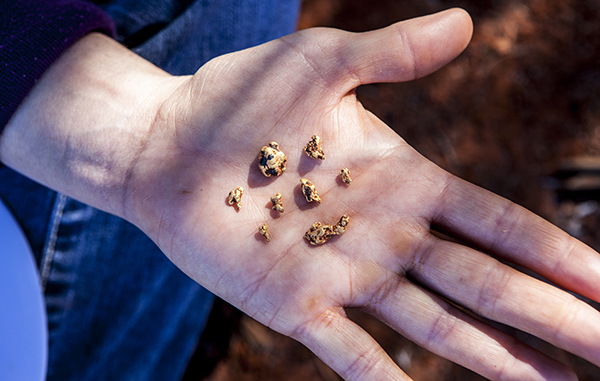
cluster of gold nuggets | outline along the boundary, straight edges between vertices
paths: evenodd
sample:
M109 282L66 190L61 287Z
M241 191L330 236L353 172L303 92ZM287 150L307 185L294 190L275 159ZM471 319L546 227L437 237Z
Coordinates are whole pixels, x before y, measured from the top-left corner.
M281 175L286 169L287 156L279 149L279 144L275 142L271 142L266 146L262 147L259 156L258 165L261 171L266 177L277 176ZM303 236L313 245L318 245L326 242L335 235L340 235L344 233L349 222L349 216L343 215L337 224L333 225L322 224L321 222L315 222ZM303 150L311 158L321 160L325 160L325 155L321 145L321 138L314 134ZM303 178L300 180L302 193L307 201L321 203L321 199L314 184L308 179ZM241 201L244 190L242 187L237 187L229 193L228 199L228 203L236 208L239 213L242 206ZM281 193L277 193L276 195L271 197L272 209L280 213L284 212ZM347 186L352 182L348 168L343 168L340 172L341 179ZM267 242L271 241L267 223L258 228L260 234L264 237Z

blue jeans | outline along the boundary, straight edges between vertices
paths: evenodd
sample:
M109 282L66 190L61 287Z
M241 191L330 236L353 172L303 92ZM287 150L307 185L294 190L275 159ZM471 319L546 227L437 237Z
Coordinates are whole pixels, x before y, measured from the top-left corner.
M167 381L180 379L203 331L215 297L176 268L142 232L127 222L46 188L3 166L0 170L0 196L16 216L30 243L40 270L48 317L49 339L48 380L148 380ZM256 45L294 31L299 8L299 0L237 0L159 1L117 0L100 5L115 19L119 33L118 40L131 46L134 51L172 74L192 74L204 63L215 56Z

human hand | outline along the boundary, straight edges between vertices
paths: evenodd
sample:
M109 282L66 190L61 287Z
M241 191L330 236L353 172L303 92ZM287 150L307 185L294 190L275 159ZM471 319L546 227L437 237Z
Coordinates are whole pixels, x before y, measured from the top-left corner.
M519 328L600 365L600 316L595 310L562 291L502 264L498 259L518 264L539 273L562 287L595 299L600 298L598 254L548 223L512 203L450 175L421 156L358 102L353 91L359 84L408 80L430 73L452 59L466 46L471 34L470 20L463 12L455 10L360 35L330 30L306 30L256 48L218 58L206 65L166 102L132 174L126 209L135 210L133 218L184 272L257 320L302 342L347 380L408 379L371 337L345 316L344 307L357 307L375 316L420 345L492 379L573 379L573 374L563 366L494 329L464 311ZM257 167L257 152L271 141L276 141L288 156L287 171L277 178L264 178ZM351 216L347 233L315 248L301 237L314 221L335 224L343 213ZM314 133L322 137L327 158L322 162L311 160L301 150ZM324 201L319 205L306 203L299 190L299 179L304 177L312 180ZM225 202L228 192L240 185L246 189L239 214ZM431 232L432 225L482 250L436 238ZM279 191L283 195L286 211L281 214L271 211L269 198ZM354 182L348 187L340 183L338 173L343 166L351 169ZM256 229L267 222L273 241L267 244Z
M553 226L512 203L450 175L421 156L358 102L353 91L359 84L410 80L436 70L463 50L471 36L471 23L465 12L453 10L362 35L322 29L303 31L252 49L220 57L207 64L192 78L172 78L157 74L143 86L153 94L132 105L134 117L142 108L152 117L128 118L134 126L143 125L133 155L122 149L120 141L112 139L119 175L106 180L81 166L69 165L66 177L85 184L72 193L79 198L131 220L153 238L171 260L195 280L266 325L303 343L347 380L408 379L367 333L344 316L344 307L356 307L372 314L420 345L492 379L574 379L573 374L563 366L472 317L478 315L522 329L600 365L599 314L569 294L505 266L495 258L513 262L537 272L566 289L599 300L600 290L595 281L600 272L598 254ZM287 172L276 178L264 178L257 166L258 150L271 141L277 141L288 157ZM301 237L313 222L335 223L343 213L351 216L347 232L316 248ZM308 158L301 150L313 134L321 135L327 158L321 163ZM319 205L307 204L298 189L301 177L312 180L324 201ZM17 169L21 165L9 143L20 130L11 129L1 142L2 158ZM240 213L225 202L229 191L240 185L246 189ZM271 211L269 198L279 191L283 195L286 211L280 215ZM481 250L440 239L430 232L433 226ZM349 188L339 182L338 173L343 166L351 169L353 181ZM273 242L266 243L256 229L268 222ZM48 176L45 181L64 191L73 190Z

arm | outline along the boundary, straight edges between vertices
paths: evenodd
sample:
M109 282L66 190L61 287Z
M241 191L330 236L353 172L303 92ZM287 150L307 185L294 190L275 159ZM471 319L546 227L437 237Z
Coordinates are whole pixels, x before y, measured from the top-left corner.
M0 138L0 159L4 164L49 187L124 218L123 195L128 173L144 144L161 103L186 79L171 76L104 35L91 32L69 48L47 71L7 124Z
M471 36L471 21L464 12L453 10L362 34L322 29L303 31L258 47L220 57L203 66L193 77L173 78L100 36L91 35L78 42L46 74L18 110L0 138L0 160L40 182L132 221L145 231L180 268L198 282L271 328L300 340L347 380L408 379L369 335L345 317L344 307L356 307L371 313L417 343L489 378L538 379L575 379L567 368L472 317L477 315L522 329L600 365L600 314L567 293L503 265L497 258L518 263L577 293L600 301L600 260L598 254L550 224L510 202L456 178L427 161L357 101L353 91L359 84L410 80L436 70L463 50ZM265 179L255 164L259 149L270 141L277 141L288 156L288 170L278 178ZM321 246L311 246L302 236L314 221L336 222L343 213L352 217L346 233ZM301 150L313 134L321 135L328 157L315 164ZM324 201L316 207L307 205L298 190L300 177L310 177ZM433 224L481 249L441 240L429 232ZM240 213L226 203L228 192L238 186L246 188ZM286 201L286 211L275 219L266 204L279 191ZM347 188L336 177L343 166L352 169L353 183ZM269 223L272 241L268 245L256 231L265 222Z

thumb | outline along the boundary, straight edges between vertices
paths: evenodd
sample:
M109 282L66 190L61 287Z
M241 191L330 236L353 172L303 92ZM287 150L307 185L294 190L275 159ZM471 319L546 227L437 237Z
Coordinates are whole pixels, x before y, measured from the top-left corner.
M467 12L461 9L451 9L442 12L397 23L383 29L357 34L348 33L341 38L338 52L338 59L345 65L345 70L337 71L345 77L339 79L346 91L352 89L359 85L380 82L399 82L412 80L429 74L439 69L452 60L465 49L471 39L473 28L472 22Z

